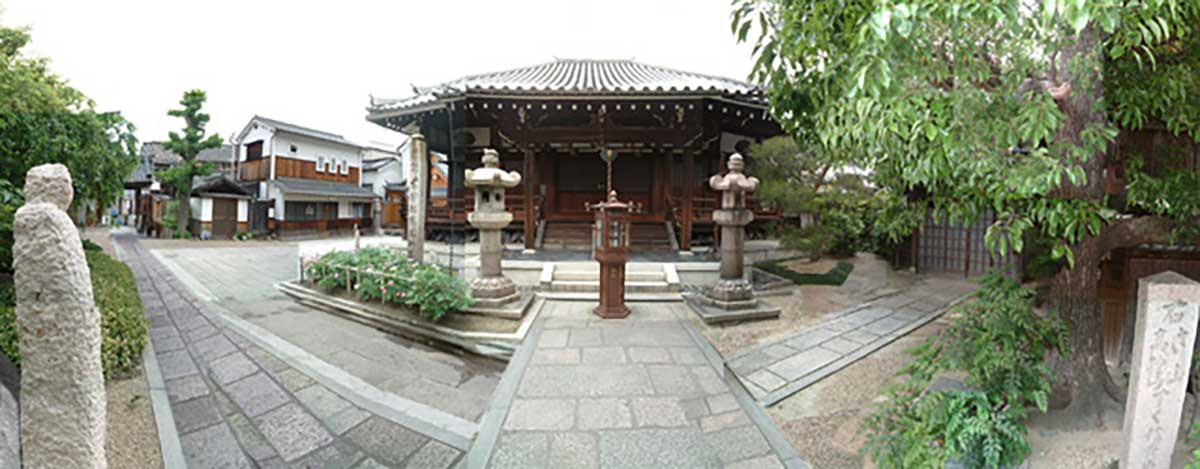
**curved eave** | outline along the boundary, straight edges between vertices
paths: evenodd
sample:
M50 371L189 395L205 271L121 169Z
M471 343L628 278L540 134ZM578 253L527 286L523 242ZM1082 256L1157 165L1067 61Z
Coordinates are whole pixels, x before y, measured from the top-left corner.
M368 115L366 120L379 124L386 120L446 109L450 104L468 99L555 100L635 100L708 99L764 111L769 111L769 105L761 95L745 93L724 93L707 90L692 91L658 90L607 92L582 91L577 93L558 90L514 90L506 89L483 89L438 96L434 95L417 96L406 101L415 101L421 98L421 102L409 105L391 103L367 107Z

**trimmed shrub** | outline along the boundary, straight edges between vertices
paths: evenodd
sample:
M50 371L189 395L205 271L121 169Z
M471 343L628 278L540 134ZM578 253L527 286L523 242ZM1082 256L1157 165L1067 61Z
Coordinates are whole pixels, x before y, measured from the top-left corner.
M96 243L92 241L84 238L81 242L82 246L85 251L96 251L98 252L104 250L101 246Z
M787 279L798 285L820 285L839 286L844 283L855 267L851 262L841 261L827 272L820 274L795 272L782 264L785 262L801 258L789 258L785 259L758 262L753 265L755 267Z
M101 357L106 379L127 374L139 366L141 353L147 341L148 329L143 308L132 272L127 265L111 258L99 251L86 250L85 255L89 266L95 303L101 314L101 328L102 334ZM12 283L0 284L0 349L16 366L20 364L19 341L15 311L15 297Z

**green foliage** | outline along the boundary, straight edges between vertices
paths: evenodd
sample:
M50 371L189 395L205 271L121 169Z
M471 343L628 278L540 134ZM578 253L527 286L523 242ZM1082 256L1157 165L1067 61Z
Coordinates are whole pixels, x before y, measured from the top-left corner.
M82 248L86 251L93 251L98 252L103 251L103 248L98 244L88 239L81 239Z
M1172 243L1183 243L1200 244L1200 219L1200 171L1166 170L1162 176L1155 176L1143 171L1143 162L1139 159L1132 159L1126 166L1126 173L1129 181L1127 195L1128 205L1155 215L1171 219L1175 222L1176 229L1172 233Z
M170 230L174 233L179 233L178 222L177 224L179 200L168 200L163 209L162 222L163 228Z
M94 299L101 316L101 359L106 379L123 376L138 368L141 362L141 353L147 341L148 327L134 277L128 266L98 251L86 249L85 254L90 272ZM15 310L16 300L11 283L0 283L0 350L16 365L20 364L19 338Z
M106 377L122 376L139 367L141 360L141 353L147 341L148 326L134 276L130 268L125 264L110 257L100 251L85 251L90 271L95 302L101 313L102 342L101 346L102 360Z
M135 128L117 112L98 112L91 101L50 70L47 59L27 57L20 52L31 38L27 30L0 27L0 136L0 230L0 271L11 271L11 228L12 214L23 202L19 189L23 186L26 172L34 166L51 163L60 163L68 166L74 187L74 200L78 204L94 201L101 207L119 197L123 189L123 182L137 164Z
M786 267L783 263L798 258L790 258L754 263L755 267L787 279L798 285L822 285L839 286L843 284L853 270L855 266L848 262L840 261L826 273L820 274L797 272Z
M400 304L415 308L420 312L421 316L434 321L440 320L446 313L461 310L475 304L464 282L441 267L413 262L394 250L367 246L356 251L334 251L327 253L306 267L305 278L326 289L345 289L348 285L361 300Z
M1103 205L1100 180L1104 167L1087 162L1107 151L1119 129L1103 115L1108 111L1124 129L1162 121L1171 132L1200 140L1200 96L1193 92L1198 87L1200 1L1119 2L1114 0L977 2L972 0L914 0L898 2L823 0L780 1L734 0L732 30L739 40L754 40L756 61L752 77L765 83L775 117L788 132L811 144L810 154L828 166L850 165L874 172L872 182L882 190L924 195L901 207L921 215L930 207L938 221L972 222L988 209L998 216L985 241L994 251L1021 250L1025 233L1036 232L1057 243L1050 253L1074 266L1074 244L1099 233L1116 214ZM913 216L881 228L900 236L911 232L924 217ZM1083 103L1061 109L1050 93L1070 84L1069 98ZM1165 209L1175 219L1175 204Z
M827 254L842 256L852 255L860 251L877 252L896 238L887 231L875 227L882 222L879 215L888 213L888 207L904 202L889 191L879 191L867 186L865 178L843 168L835 168L813 152L821 146L810 143L803 148L796 138L778 137L753 146L750 150L756 165L755 173L762 176L762 187L758 194L761 199L783 208L785 217L795 220L805 216L811 217L812 223L805 226L782 225L777 227L778 235L784 247L808 253L811 258L818 259Z
M219 135L206 135L206 126L211 117L200 110L206 100L206 94L203 90L193 89L185 92L180 102L181 108L169 110L168 115L181 118L186 122L181 134L173 131L169 133L169 140L164 143L164 148L178 154L182 160L181 166L164 171L160 171L156 174L170 187L174 189L175 199L182 202L176 207L177 218L186 230L190 206L188 202L192 189L192 182L195 177L211 174L212 168L211 163L196 161L197 155L203 150L220 147L223 141Z
M1033 406L1045 412L1053 373L1043 361L1048 352L1067 353L1067 326L1052 313L1042 317L1033 308L1034 292L996 271L981 278L982 287L973 295L973 300L959 307L959 316L939 335L911 350L915 358L900 371L910 379L888 390L888 401L863 423L868 436L867 453L884 467L942 467L947 457L960 461L970 467L993 467L1019 464L1029 453L1025 428L1021 422L1027 417L1027 408ZM965 372L968 391L926 391L936 377L947 372Z

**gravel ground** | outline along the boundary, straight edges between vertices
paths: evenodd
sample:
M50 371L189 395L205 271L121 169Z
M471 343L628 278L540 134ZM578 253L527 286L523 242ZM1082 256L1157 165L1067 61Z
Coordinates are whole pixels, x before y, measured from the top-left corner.
M786 434L789 441L813 468L847 468L874 467L859 453L866 440L859 430L863 420L882 399L884 387L900 378L895 376L896 370L911 359L906 350L940 331L947 324L944 317L930 323L838 372L767 409L768 413Z
M107 426L106 450L109 468L154 468L163 466L156 425L144 372L139 368L136 375L121 380L113 379L106 384L107 410Z
M860 303L882 289L900 289L912 284L915 277L910 273L893 271L886 261L872 254L861 253L854 258L844 259L854 264L855 268L842 286L827 286L807 285L791 287L792 295L761 297L765 301L780 307L782 311L778 320L764 321L754 321L708 326L696 319L699 328L710 342L723 354L728 357L742 350L760 345L819 323L826 314ZM826 259L812 265L799 265L805 270L826 271L839 261ZM807 264L808 261L792 261Z

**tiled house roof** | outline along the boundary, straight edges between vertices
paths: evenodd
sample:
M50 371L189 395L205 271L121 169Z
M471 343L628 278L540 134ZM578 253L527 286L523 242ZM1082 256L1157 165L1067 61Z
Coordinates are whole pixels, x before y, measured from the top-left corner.
M683 71L626 60L557 59L547 63L501 71L468 76L430 87L414 87L415 96L399 99L384 99L372 98L368 111L372 114L418 108L470 94L493 94L507 96L532 95L579 96L684 96L688 95L722 97L756 105L765 106L761 87L734 79Z

